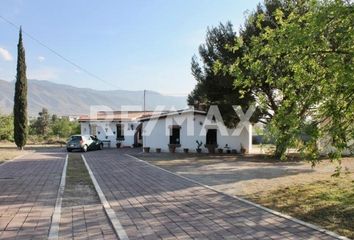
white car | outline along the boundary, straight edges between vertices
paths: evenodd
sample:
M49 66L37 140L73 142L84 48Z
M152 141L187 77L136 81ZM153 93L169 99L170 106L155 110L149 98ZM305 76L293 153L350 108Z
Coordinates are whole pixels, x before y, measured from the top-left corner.
M84 135L72 135L68 140L66 146L67 147L67 151L70 152L73 150L80 150L84 152L88 151L89 150L102 150L103 148L103 144L96 136Z

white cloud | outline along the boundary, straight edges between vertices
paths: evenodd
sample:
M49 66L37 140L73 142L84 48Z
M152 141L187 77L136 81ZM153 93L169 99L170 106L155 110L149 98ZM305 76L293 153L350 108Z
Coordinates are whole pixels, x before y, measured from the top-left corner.
M45 57L43 56L38 56L37 59L40 63L41 62L45 61Z
M42 67L44 68L35 69L29 72L28 74L28 78L31 79L44 80L48 80L57 79L59 76L59 72L57 69L49 67Z
M7 49L3 48L0 47L0 56L6 61L12 61L13 59L12 55L11 54Z

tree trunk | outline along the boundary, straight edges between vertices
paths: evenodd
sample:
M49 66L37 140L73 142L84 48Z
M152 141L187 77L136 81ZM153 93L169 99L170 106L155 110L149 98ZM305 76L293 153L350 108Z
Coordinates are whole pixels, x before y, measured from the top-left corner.
M276 143L276 148L274 154L274 155L277 159L284 160L286 159L286 154L287 148L286 144L282 143L278 143L277 145Z

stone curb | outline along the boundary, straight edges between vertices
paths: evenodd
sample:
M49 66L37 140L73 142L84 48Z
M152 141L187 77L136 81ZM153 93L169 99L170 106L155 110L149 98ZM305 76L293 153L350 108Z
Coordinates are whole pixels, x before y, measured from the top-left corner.
M112 225L115 232L119 238L121 240L129 240L129 239L119 220L114 211L111 207L105 196L98 183L86 160L84 156L85 155L81 155L86 167L88 171L95 188L98 195L108 218Z

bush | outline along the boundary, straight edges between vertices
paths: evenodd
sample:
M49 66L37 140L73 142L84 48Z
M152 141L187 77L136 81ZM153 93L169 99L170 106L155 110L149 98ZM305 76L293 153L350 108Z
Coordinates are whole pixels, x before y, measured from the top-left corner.
M27 140L27 144L63 144L70 135L76 134L80 134L80 124L76 121L71 121L66 117L58 117L55 115L51 115L50 116L48 112L46 119L50 119L48 125L44 131L40 131L39 127L42 120L43 113L41 111L38 118L30 121L29 126L29 134ZM9 141L13 142L14 138L13 115L0 114L0 141Z
M0 140L13 141L13 135L14 131L13 122L13 115L4 115L0 114Z

